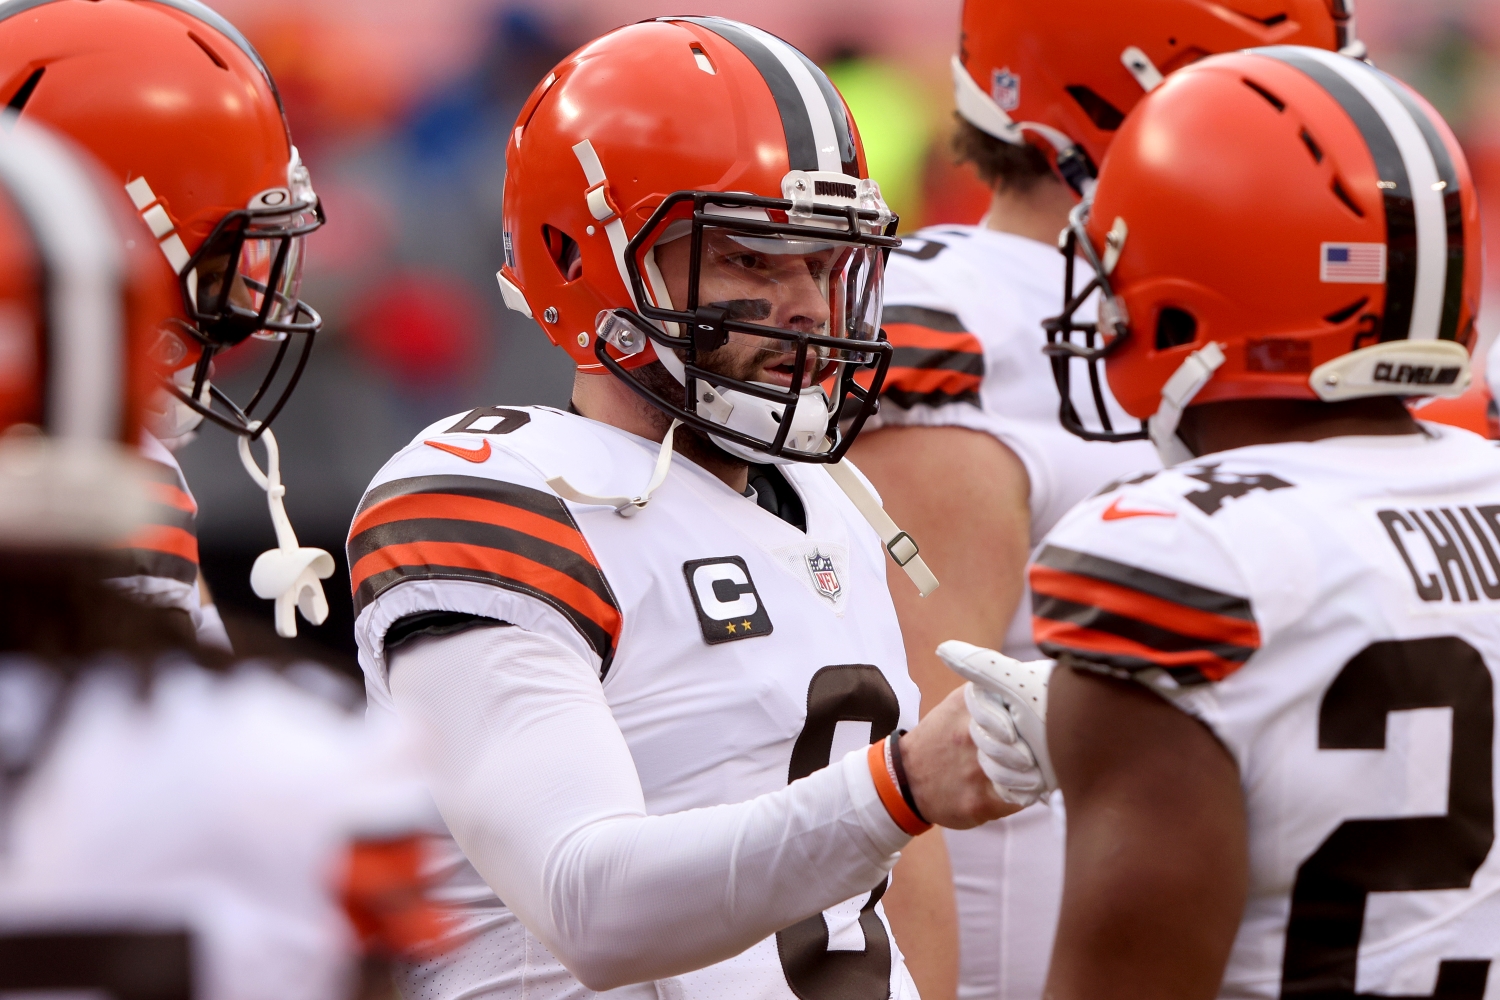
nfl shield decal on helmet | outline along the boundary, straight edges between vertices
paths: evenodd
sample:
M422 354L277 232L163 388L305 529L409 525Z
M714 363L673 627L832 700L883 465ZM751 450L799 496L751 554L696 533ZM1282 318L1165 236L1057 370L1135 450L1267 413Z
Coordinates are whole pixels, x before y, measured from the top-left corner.
M807 565L816 589L820 595L830 600L834 600L841 594L841 586L832 558L815 551L806 557Z
M1008 66L993 70L992 75L991 97L1000 108L1007 112L1016 110L1020 102L1020 76L1011 72Z

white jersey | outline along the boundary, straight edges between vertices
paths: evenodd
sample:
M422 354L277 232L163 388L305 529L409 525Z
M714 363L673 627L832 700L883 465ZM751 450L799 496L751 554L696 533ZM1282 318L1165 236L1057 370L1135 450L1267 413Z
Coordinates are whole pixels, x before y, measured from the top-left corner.
M993 435L1019 458L1028 473L1031 542L1034 546L1070 508L1113 480L1161 465L1149 442L1091 443L1068 432L1059 422L1059 398L1049 359L1041 351L1047 340L1041 321L1061 312L1065 261L1056 248L1027 238L972 226L938 226L907 236L887 265L883 324L896 351L883 393L879 420L885 424L964 427ZM960 996L965 1000L1037 1000L1043 989L1060 902L1063 843L1061 817L1039 806L969 831L947 831L962 933ZM1002 649L1022 661L1040 656L1032 642L1028 597L1024 592ZM1075 364L1075 404L1087 425L1099 425L1091 394L1079 388L1083 367ZM1124 431L1138 424L1117 406L1105 385L1102 389L1113 428ZM1086 282L1087 265L1079 262L1075 282ZM1092 303L1079 310L1079 320L1092 319Z
M349 541L357 636L373 707L394 709L385 673L387 631L409 616L445 611L504 621L555 640L597 667L605 700L632 756L650 816L743 801L772 792L917 719L918 694L906 673L901 637L886 586L882 543L822 467L780 466L806 514L805 533L678 456L647 507L627 519L610 508L563 501L545 483L561 475L577 490L605 496L637 492L650 480L659 445L602 423L546 407L489 408L443 420L422 433L379 472L356 514ZM666 981L615 990L611 996L789 1000L799 993L788 977L817 976L838 965L876 988L868 1000L904 995L910 981L877 900L885 885L762 941L727 961ZM591 996L494 895L454 849L447 892L473 939L445 958L411 970L402 990L420 1000L476 996Z
M371 730L362 719L262 669L244 666L225 676L186 666L161 670L144 697L133 669L102 667L87 671L65 691L58 674L25 657L0 658L0 758L12 775L33 756L30 771L10 797L0 796L0 948L15 934L61 935L74 969L86 968L114 933L185 935L192 953L194 995L209 1000L324 1000L352 994L361 945L340 901L353 840L408 837L433 825L432 806L398 736ZM53 984L114 994L110 982ZM131 947L160 948L160 942L129 943L114 954L129 961ZM153 949L152 973L171 978ZM0 968L0 992L15 985Z
M1492 850L1496 783L1495 675L1500 672L1500 449L1468 432L1426 423L1427 435L1343 438L1242 448L1187 463L1078 506L1050 533L1031 570L1038 641L1052 655L1069 654L1150 685L1210 727L1237 763L1248 810L1249 899L1221 990L1223 997L1256 998L1302 995L1494 996L1494 961L1500 958L1500 855Z
M189 615L201 644L228 651L231 645L216 606L202 603L196 518L198 507L175 456L156 438L143 430L139 450L146 464L151 501L149 520L111 554L111 572L113 585L151 606L181 609Z

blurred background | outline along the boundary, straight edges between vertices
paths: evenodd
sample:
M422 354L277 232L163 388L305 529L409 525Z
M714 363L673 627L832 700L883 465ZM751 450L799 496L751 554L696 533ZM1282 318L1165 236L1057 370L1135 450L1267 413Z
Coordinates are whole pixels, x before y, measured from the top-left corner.
M948 152L952 105L947 63L956 46L960 0L708 0L688 5L628 0L208 0L257 45L281 88L293 135L327 209L329 225L311 237L304 295L327 319L300 387L277 424L289 512L302 540L335 553L341 569L327 584L332 614L321 628L300 623L304 651L356 675L344 540L361 492L383 462L428 424L454 413L492 403L566 405L572 366L531 321L504 310L493 275L501 261L500 211L506 135L531 88L562 56L606 29L664 13L710 13L750 21L789 40L824 65L850 105L864 135L871 169L908 231L936 222L976 222L988 201L985 189ZM1490 261L1500 260L1500 4L1493 0L1357 0L1357 31L1377 64L1414 85L1448 118L1468 152L1479 186ZM270 623L270 605L251 594L247 577L255 556L275 542L262 493L244 476L229 435L211 427L178 454L200 503L202 566L230 626L254 618ZM1479 323L1487 345L1500 322L1500 276L1491 276ZM245 360L230 354L219 363L218 380L233 385Z

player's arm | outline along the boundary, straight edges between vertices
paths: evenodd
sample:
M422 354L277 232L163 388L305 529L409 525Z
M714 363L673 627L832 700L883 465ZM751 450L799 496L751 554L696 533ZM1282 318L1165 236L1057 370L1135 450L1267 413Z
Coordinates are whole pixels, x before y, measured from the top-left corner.
M1248 861L1246 819L1236 765L1223 745L1196 719L1136 683L1061 667L1052 676L1049 709L1049 746L1067 807L1068 821L1064 894L1046 993L1053 1000L1156 1000L1208 1000L1216 995L1245 904Z
M879 885L908 839L883 805L863 750L779 791L739 803L648 817L632 757L606 703L595 667L555 638L499 625L405 643L392 653L389 683L396 707L430 745L433 793L455 839L492 889L585 985L600 990L677 975L729 958L778 930ZM923 813L935 821L966 826L1010 811L994 794L977 762L961 697L956 697L901 741L912 792Z

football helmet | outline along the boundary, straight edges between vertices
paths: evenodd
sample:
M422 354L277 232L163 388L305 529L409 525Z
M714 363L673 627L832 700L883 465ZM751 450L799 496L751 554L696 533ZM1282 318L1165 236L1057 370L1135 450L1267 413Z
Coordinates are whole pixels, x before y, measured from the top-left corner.
M898 223L867 173L861 141L845 105L823 71L791 45L754 27L717 17L671 17L623 27L579 49L550 72L525 102L508 142L504 219L505 263L497 275L507 306L535 319L584 371L608 371L667 415L708 435L719 448L752 462L838 462L875 406L892 350L879 336L883 267ZM673 383L641 377L643 365L659 360ZM865 388L853 376L865 368L874 380Z
M951 59L957 111L966 121L994 138L1016 144L1031 141L1048 154L1061 177L1082 197L1091 189L1106 148L1129 111L1168 74L1207 55L1272 44L1309 45L1362 57L1365 51L1354 35L1353 0L1240 0L1229 7L1209 0L1143 0L1134 3L1082 0L1063 5L1016 0L964 0L960 52Z
M0 124L0 548L101 549L123 540L147 518L149 489L136 451L143 401L154 385L147 350L160 322L171 313L175 296L171 272L144 240L128 243L140 233L129 204L103 168L88 161L85 154L45 130L8 119Z
M257 437L280 412L302 372L321 318L299 298L306 235L324 222L322 208L289 135L278 94L259 56L242 35L218 14L195 0L11 0L0 4L0 99L25 119L44 122L82 144L112 170L177 276L181 306L162 328L155 355L174 375L163 382L164 397L153 402L153 426L164 439L180 438L206 417L237 433ZM252 337L279 343L257 392L241 406L210 382L212 358Z
M1363 62L1315 48L1280 46L1210 57L1173 75L1132 113L1113 142L1092 201L1076 207L1064 241L1070 290L1075 250L1094 268L1094 276L1047 325L1055 335L1049 354L1086 361L1096 390L1100 362L1121 407L1146 423L1137 433L1088 433L1072 422L1075 434L1108 441L1150 436L1168 465L1192 457L1175 433L1181 410L1191 404L1252 397L1335 401L1368 396L1460 396L1467 388L1482 264L1477 198L1465 156L1441 116L1409 87ZM1098 289L1098 323L1074 323L1073 314ZM1063 399L1070 398L1066 365L1057 376Z
M1418 419L1462 428L1492 440L1500 440L1500 409L1487 383L1476 377L1464 395L1454 398L1420 397L1412 401L1412 415Z

